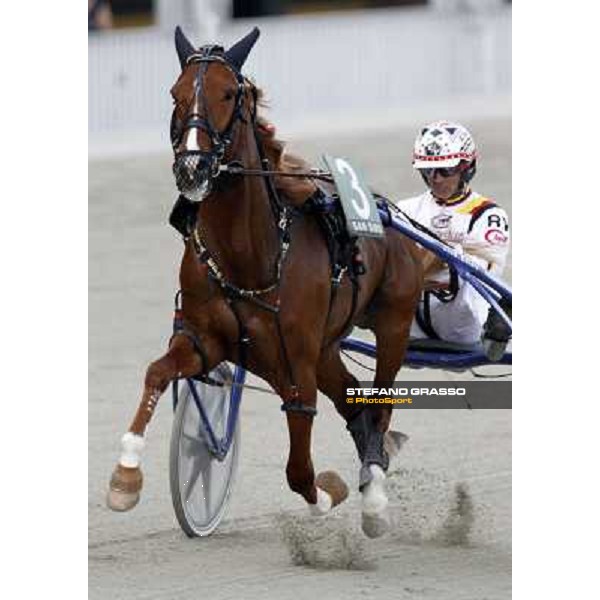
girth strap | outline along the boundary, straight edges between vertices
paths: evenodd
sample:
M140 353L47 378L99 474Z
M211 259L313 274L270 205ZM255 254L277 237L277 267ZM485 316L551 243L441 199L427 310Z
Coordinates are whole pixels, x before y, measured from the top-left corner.
M236 319L238 326L238 342L239 362L240 368L246 369L247 367L248 352L251 340L249 333L241 317L233 299L228 297L227 300L229 306Z

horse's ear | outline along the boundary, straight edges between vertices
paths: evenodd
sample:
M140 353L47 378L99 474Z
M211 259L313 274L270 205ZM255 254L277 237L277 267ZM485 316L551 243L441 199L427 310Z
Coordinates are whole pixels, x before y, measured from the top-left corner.
M183 69L190 55L194 53L195 49L183 33L180 27L178 25L175 30L175 44L177 53L180 63L182 69Z
M234 66L239 71L240 71L249 54L257 40L260 34L260 31L256 26L252 31L226 51L224 55L228 62Z

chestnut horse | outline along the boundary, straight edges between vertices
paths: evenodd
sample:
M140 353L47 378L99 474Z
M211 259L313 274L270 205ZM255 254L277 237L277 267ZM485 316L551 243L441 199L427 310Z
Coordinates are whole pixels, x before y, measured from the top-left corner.
M391 408L361 409L346 403L346 388L358 384L340 358L340 342L354 324L374 331L377 348L375 386L390 387L402 363L423 280L418 250L412 241L389 229L382 239L362 238L358 243L365 270L354 293L347 271L340 274L336 294L332 293L332 266L324 236L313 213L290 209L295 191L314 184L307 178L278 192L271 175L257 173L268 163L272 170L284 168L283 146L263 128L257 114L259 91L240 71L259 34L257 28L226 51L217 45L195 49L177 27L175 40L182 71L171 91L175 104L171 128L176 182L180 192L197 203L197 224L187 239L180 271L183 323L172 338L167 353L148 367L141 402L128 432L122 438L122 454L111 480L107 503L113 510L128 510L138 502L142 485L140 458L145 431L160 396L174 379L206 374L224 360L240 364L269 383L281 397L289 431L289 455L286 472L290 488L305 499L313 514L324 514L347 497L347 486L338 474L330 470L315 477L311 456L311 432L318 389L331 399L353 437L362 465L359 488L363 495L363 530L373 537L385 532L385 475L394 446L388 443Z

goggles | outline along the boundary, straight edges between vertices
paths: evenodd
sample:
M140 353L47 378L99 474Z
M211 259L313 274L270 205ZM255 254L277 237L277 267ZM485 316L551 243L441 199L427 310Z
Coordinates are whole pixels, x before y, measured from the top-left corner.
M423 176L428 179L432 179L437 172L441 177L446 178L454 176L464 171L467 167L469 166L462 162L457 165L453 167L441 168L429 168L419 169Z

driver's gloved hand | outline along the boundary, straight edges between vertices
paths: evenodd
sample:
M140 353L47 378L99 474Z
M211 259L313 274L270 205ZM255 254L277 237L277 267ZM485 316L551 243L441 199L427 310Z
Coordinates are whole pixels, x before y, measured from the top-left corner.
M185 238L189 237L195 227L196 223L198 204L189 200L180 194L169 216L169 223Z
M488 312L488 316L483 328L482 341L484 352L488 359L493 362L498 362L504 354L507 344L511 337L511 330L497 312L491 306ZM499 302L500 307L504 310L508 317L512 319L512 302L506 299L501 299Z

